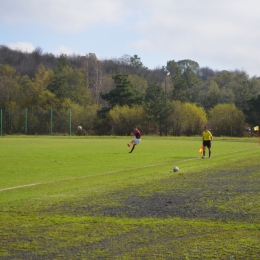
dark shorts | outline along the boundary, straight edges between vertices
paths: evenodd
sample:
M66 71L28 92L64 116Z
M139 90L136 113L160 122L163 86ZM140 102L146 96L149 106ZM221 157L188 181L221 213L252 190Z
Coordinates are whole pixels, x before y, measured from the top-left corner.
M209 148L211 148L211 140L205 140L207 141L203 140L203 146L205 146Z

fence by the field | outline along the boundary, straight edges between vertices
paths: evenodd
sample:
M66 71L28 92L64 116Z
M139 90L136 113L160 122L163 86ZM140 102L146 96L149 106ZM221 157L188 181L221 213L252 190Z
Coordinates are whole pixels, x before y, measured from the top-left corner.
M75 131L77 131L77 123L72 121L72 111L69 107L69 109L65 109L55 110L51 109L47 110L33 110L29 109L19 110L6 110L0 109L0 135L9 134L17 134L34 135L39 134L43 135L50 134L66 134L71 135Z

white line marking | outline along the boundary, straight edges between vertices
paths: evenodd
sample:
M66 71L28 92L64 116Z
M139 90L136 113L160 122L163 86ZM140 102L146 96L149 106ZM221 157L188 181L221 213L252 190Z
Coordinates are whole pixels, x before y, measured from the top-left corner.
M15 189L27 187L34 186L42 184L43 183L35 183L31 184L23 185L11 187L2 189L0 189L0 192L3 191Z
M60 182L73 180L87 178L100 176L105 175L122 172L123 171L128 171L135 170L152 167L159 166L176 163L177 162L183 162L201 159L200 157L195 157L197 158L192 158L176 161L172 162L168 162L157 164L142 166L134 168L121 170L107 172L103 173L99 173L92 175L88 175L70 178L52 181L48 182L36 183L28 184L0 189L0 192L10 190L28 187L33 186L49 184L57 182ZM214 157L224 155L232 154L240 152L242 152L250 150L254 150L256 148L252 148L252 149L241 150L228 153L218 154L214 155Z

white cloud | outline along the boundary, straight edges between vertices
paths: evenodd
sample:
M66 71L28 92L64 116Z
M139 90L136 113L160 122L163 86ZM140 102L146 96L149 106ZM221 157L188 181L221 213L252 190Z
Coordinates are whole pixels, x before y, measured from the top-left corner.
M184 59L188 58L198 61L203 60L208 62L208 66L213 63L219 65L218 69L222 69L250 68L253 74L260 74L260 53L259 49L260 33L260 17L258 13L260 6L260 2L253 0L246 1L242 0L208 1L210 0L188 1L162 1L150 4L150 13L147 19L140 20L135 28L143 38L132 43L132 46L138 48L140 53L148 48L154 51L171 55L173 59L179 58Z
M7 44L7 47L11 48L9 49L18 50L23 52L27 52L30 53L34 51L35 49L34 45L32 43L26 42L17 42L15 43L11 43Z
M99 1L91 0L47 0L9 0L0 4L0 21L9 24L17 25L22 23L27 24L31 23L35 25L40 25L59 32L74 32L81 31L90 26L102 23L110 23L115 24L121 20L124 13L122 12L121 5L122 5L120 0L97 0Z
M47 46L53 50L60 46L55 54L65 53L70 54L77 53L76 49L80 50L85 53L94 52L102 50L102 53L95 53L101 56L107 56L113 53L125 54L128 50L142 58L142 54L153 57L165 57L164 66L169 59L192 59L214 69L243 69L250 70L250 74L260 74L260 18L259 14L260 0L163 0L159 1L151 0L134 0L130 1L120 0L10 0L0 2L0 24L10 25L25 28L35 27L40 30L51 31L64 38L63 42L55 42L56 46ZM108 35L113 35L111 39L101 37L104 30L109 30L110 27L112 31ZM87 40L80 42L78 39L82 36ZM23 41L38 42L33 39ZM154 60L155 64L163 62ZM150 68L152 64L144 64ZM77 35L77 41L72 38ZM17 39L10 42L22 41ZM96 29L97 33L93 33Z

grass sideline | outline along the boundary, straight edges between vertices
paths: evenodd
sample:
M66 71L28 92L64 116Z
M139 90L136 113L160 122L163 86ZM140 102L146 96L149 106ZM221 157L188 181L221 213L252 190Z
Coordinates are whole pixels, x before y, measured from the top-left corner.
M260 198L258 189L260 170L258 138L214 138L212 149L212 159L200 159L199 150L201 143L201 137L144 137L141 143L132 154L128 154L129 149L126 145L130 137L45 137L9 136L0 138L1 169L0 180L0 198L1 212L0 219L1 259L33 259L37 256L41 259L92 259L96 258L131 259L257 259L260 254L259 242L260 238ZM130 199L135 202L141 199L146 210L150 210L149 200L155 194L170 197L175 190L173 198L180 194L193 198L200 196L198 201L193 201L196 208L205 210L205 215L195 217L142 215L142 217L132 217L119 209L125 207L125 201ZM185 201L178 205L178 209L184 208L188 211L192 206ZM216 212L220 214L225 213L226 218L217 220L212 217ZM131 206L126 206L132 215L139 213ZM181 170L176 174L171 171L176 164Z

